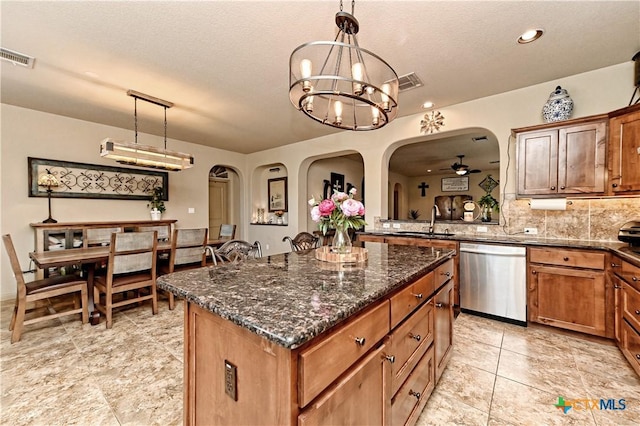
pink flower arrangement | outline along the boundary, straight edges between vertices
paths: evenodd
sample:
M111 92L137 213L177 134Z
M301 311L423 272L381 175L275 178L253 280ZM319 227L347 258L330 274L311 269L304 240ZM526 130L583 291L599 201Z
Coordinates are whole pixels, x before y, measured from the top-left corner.
M359 201L353 198L357 192L356 188L352 188L348 193L335 191L331 198L325 199L318 202L315 198L311 198L308 202L311 208L311 218L320 225L319 227L325 235L328 228L340 228L345 229L352 228L357 229L367 224L363 218L365 211L364 205Z

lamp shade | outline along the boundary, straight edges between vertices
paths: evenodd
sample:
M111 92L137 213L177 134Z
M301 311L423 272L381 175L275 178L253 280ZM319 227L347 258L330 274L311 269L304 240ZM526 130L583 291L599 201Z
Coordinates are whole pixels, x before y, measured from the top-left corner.
M48 170L47 173L41 174L38 178L38 185L44 187L55 187L59 186L59 182L55 175L51 174Z

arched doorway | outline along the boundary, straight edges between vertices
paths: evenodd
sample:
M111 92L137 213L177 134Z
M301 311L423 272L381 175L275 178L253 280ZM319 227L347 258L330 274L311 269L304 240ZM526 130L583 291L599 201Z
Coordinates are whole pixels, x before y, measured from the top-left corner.
M208 224L209 232L209 238L214 239L218 237L221 224L236 224L236 236L241 233L240 224L240 192L239 177L234 169L220 165L214 165L210 170L208 179L209 209L209 220Z

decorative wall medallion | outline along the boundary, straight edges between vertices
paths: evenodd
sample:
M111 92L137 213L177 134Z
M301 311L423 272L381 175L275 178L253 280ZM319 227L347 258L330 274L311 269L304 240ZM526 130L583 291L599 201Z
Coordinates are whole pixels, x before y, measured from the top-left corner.
M424 115L424 119L421 122L421 133L432 133L435 131L439 131L440 127L444 127L444 116L438 111L432 111Z

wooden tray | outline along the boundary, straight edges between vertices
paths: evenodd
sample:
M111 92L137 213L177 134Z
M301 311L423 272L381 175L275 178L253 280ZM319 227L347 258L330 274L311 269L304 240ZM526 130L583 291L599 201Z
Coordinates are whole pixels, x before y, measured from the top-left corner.
M315 250L315 255L316 259L327 262L339 263L348 262L352 263L355 262L363 262L367 260L368 256L368 252L366 248L356 247L352 247L351 252L345 254L333 253L330 246L321 246Z

